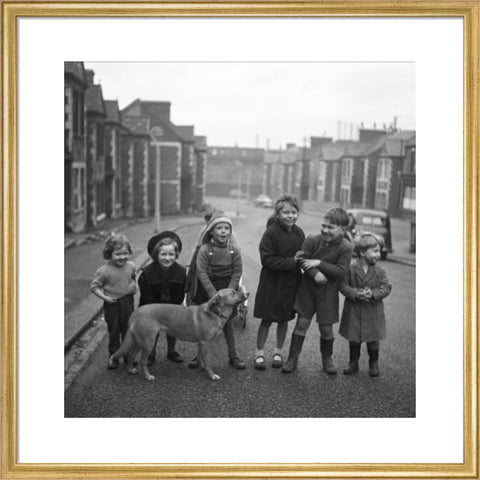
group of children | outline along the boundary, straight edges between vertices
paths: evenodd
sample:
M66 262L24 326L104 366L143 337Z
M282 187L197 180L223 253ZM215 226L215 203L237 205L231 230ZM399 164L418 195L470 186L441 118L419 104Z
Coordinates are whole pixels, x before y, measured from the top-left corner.
M342 208L330 209L323 217L320 234L305 238L304 232L296 224L299 213L298 201L292 195L283 195L277 201L259 245L261 263L262 267L254 305L254 316L261 320L258 328L254 367L259 370L266 370L265 345L272 322L276 324L276 345L272 358L272 368L281 368L282 373L291 373L296 369L306 333L315 314L320 333L320 350L324 372L337 374L332 358L334 338L333 325L339 321L339 291L345 296L339 332L349 342L350 362L343 371L346 375L357 373L361 344L367 342L370 376L378 376L379 341L385 338L386 332L383 299L388 296L392 288L385 271L378 263L381 245L373 234L363 234L355 245L344 233L350 219ZM175 232L166 231L154 236L148 241L147 250L152 260L142 271L138 279L140 294L139 306L151 303L201 304L209 300L222 288L239 288L242 275L242 258L231 220L222 212L215 211L205 217L206 223L199 235L189 271L177 262L183 244ZM104 301L104 310L109 336L109 355L117 350L128 329L128 320L134 308L133 297L136 291L135 267L129 259L132 249L125 235L116 234L107 239L103 253L106 263L97 270L91 285L91 291ZM229 365L237 369L245 369L247 364L238 356L232 320L235 316L235 311L223 329L228 351ZM167 358L174 362L182 362L183 358L175 349L176 338L167 335ZM296 317L296 324L292 334L288 358L283 362L282 352L289 322ZM155 361L156 342L149 358L149 365ZM198 367L199 363L195 357L189 364L189 369ZM354 247L359 257L351 263ZM117 361L107 368L118 368Z

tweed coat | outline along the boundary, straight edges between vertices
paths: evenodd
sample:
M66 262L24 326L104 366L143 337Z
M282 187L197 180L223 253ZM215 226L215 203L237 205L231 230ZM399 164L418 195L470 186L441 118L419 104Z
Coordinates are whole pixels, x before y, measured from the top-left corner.
M296 316L293 307L298 286L301 279L301 270L294 258L296 252L300 250L305 238L303 230L296 225L289 231L275 219L269 225L263 235L259 245L259 249L262 266L259 283L256 294L254 308L254 317L273 322L283 322L291 320Z
M327 278L327 283L322 285L316 284L308 274L303 275L298 291L295 303L295 310L301 315L307 318L311 318L317 313L316 321L322 325L330 325L339 322L339 296L338 285L343 279L348 270L351 261L353 246L351 242L341 237L329 243L325 242L321 234L308 236L302 248L305 253L303 258L310 259L320 259L321 263L318 268Z
M369 265L367 273L364 272L361 261L357 260L351 264L349 271L344 280L340 283L339 288L341 292L345 297L345 301L340 326L339 333L347 340L360 343L363 342L382 340L386 338L386 326L383 299L390 294L392 286L384 269L379 265ZM374 300L369 302L362 302L354 298L361 287L369 287L372 292Z

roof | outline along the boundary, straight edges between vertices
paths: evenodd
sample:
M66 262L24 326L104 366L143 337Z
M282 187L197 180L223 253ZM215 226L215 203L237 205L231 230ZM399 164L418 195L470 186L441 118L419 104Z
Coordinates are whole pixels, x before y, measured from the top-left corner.
M87 88L86 93L86 103L87 111L96 112L96 113L105 114L105 111L101 86L99 85L92 85Z
M104 102L107 115L107 120L117 123L121 123L121 118L117 100L105 100Z
M150 121L149 117L143 116L122 116L123 124L126 127L134 134L141 135L149 135L150 127Z
M185 140L194 142L194 126L175 126L176 129Z
M64 62L64 66L65 74L69 74L71 75L80 81L85 84L87 84L87 81L83 62Z
M405 146L415 135L415 131L402 131L387 136L380 155L382 156L395 157L404 156L404 151Z

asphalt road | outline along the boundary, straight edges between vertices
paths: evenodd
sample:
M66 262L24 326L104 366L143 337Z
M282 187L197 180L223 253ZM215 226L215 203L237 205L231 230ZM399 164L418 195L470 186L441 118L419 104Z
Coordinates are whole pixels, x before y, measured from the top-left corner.
M387 261L382 262L393 285L392 293L385 301L388 339L380 343L380 377L369 378L366 345L362 346L359 375L350 376L342 375L330 376L322 371L319 349L319 331L314 321L308 332L297 371L287 375L276 369L269 368L265 371L257 371L253 367L258 320L252 317L254 298L260 270L258 243L270 211L242 204L242 209L247 215L247 219L236 224L235 229L241 245L244 264L244 281L251 294L248 320L245 330L239 324L235 328L239 353L248 365L246 370L235 370L228 366L226 347L223 336L218 337L211 346L214 371L222 378L217 382L211 382L204 371L187 369L186 363L176 364L165 360L166 342L161 341L157 351L157 363L150 369L157 378L154 382L146 382L141 375L131 376L122 368L112 371L106 370L107 356L106 336L86 361L85 366L65 393L65 417L302 417L415 417L415 268ZM334 349L334 359L340 371L348 362L348 342L337 334ZM303 214L298 223L308 234L318 232L320 215ZM187 360L195 355L196 345L182 342L178 344L178 349ZM190 247L199 231L193 228L182 230L182 242ZM269 363L274 346L275 331L273 326L265 349ZM294 321L290 325L284 352L286 358ZM234 210L236 205L223 202L221 206L224 210ZM105 327L100 323L97 328L101 330ZM333 330L338 332L338 323Z

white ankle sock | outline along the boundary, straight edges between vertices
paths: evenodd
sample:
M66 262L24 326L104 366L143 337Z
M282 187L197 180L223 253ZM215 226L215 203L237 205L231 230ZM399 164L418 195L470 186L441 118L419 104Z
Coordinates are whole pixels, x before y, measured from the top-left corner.
M264 356L264 349L256 349L255 357Z
M275 347L273 355L281 355L281 351L282 349Z

